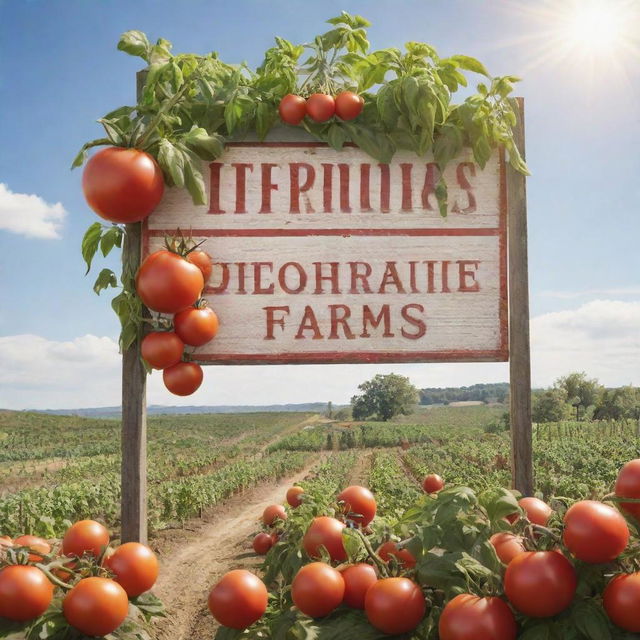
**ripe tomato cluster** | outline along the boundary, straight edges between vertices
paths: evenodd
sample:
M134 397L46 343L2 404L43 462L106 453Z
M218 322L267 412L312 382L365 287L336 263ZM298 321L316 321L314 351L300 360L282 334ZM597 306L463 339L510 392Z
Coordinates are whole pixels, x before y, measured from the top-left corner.
M293 557L302 557L302 564L290 576L290 586L283 604L282 585L278 583L280 606L319 621L332 614L330 620L335 621L338 610L360 610L373 628L390 635L409 633L420 627L425 617L434 614L439 640L501 639L513 640L533 622L561 618L585 596L585 587L578 588L585 565L599 566L607 586L589 595L600 603L612 624L627 632L640 632L640 573L624 560L630 540L629 527L623 513L635 516L638 504L620 501L620 510L602 502L582 499L559 513L538 497L524 497L517 502L518 510L492 522L487 536L501 567L491 588L477 586L477 592L453 592L432 611L435 601L444 594L422 577L429 574L427 549L408 540L391 539L385 525L376 524L377 500L367 488L353 485L337 493L333 514L315 510L313 497L297 486L287 491L288 508L270 504L261 516L264 529L253 539L255 553L267 556L265 568L285 556L286 546L291 544ZM208 608L221 624L244 630L261 619L280 615L268 607L268 587L258 576L247 571L232 571L211 589ZM623 466L616 485L618 499L640 499L640 459ZM434 473L424 478L423 486L428 504L446 503L455 487L443 492L445 482ZM361 541L359 552L348 539ZM269 552L276 543L277 551Z
M144 337L141 344L141 355L151 368L163 370L163 380L167 389L176 395L185 396L192 394L200 387L203 379L203 371L199 364L182 360L186 346L201 347L216 336L219 325L217 315L201 298L203 289L212 271L211 257L204 251L197 249L187 253L185 257L171 250L160 250L149 255L141 265L136 278L136 290L143 303L150 309L162 314L173 314L173 331L153 331Z
M279 106L279 114L282 121L292 125L299 125L306 116L318 123L326 122L336 115L342 121L354 120L362 112L364 105L364 98L350 91L342 91L336 97L322 93L314 93L306 99L301 96L293 94L288 94L281 99Z
M39 537L27 535L11 539L5 536L0 539L0 617L12 621L37 626L39 618L49 610L54 601L60 601L63 616L69 626L88 636L97 637L108 635L120 627L129 614L129 600L149 591L156 582L159 570L157 557L149 547L138 543L126 543L112 549L108 530L97 521L84 520L75 523L66 532L61 542L52 544Z

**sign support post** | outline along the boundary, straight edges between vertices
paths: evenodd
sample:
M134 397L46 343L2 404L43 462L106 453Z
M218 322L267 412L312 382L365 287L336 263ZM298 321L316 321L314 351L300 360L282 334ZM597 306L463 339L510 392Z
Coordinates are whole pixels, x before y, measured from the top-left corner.
M140 337L122 353L122 403L121 450L122 454L121 471L121 542L137 541L146 544L147 540L147 418L146 395L146 372L140 357ZM122 252L123 274L133 277L141 261L142 241L142 223L126 224L126 233ZM147 71L142 71L137 74L137 97L140 99Z
M511 437L512 486L526 496L533 495L532 427L531 408L531 380L529 314L526 188L526 177L508 166L507 171L508 212L508 265L509 287L510 411ZM525 147L524 122L524 100L516 97L514 106L518 119L514 132L515 143L524 157Z

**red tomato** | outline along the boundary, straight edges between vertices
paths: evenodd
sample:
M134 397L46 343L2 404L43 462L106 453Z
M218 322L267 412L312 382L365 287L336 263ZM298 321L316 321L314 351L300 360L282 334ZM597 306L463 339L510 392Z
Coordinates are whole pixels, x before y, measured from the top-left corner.
M425 492L430 494L438 492L443 489L444 485L444 481L439 475L435 474L430 474L425 477L423 481L423 488Z
M439 622L439 640L515 640L517 633L517 626L514 615L508 605L498 597L488 597L482 598L469 594L460 594L447 603L441 615Z
M106 560L105 564L115 575L115 581L123 587L129 597L136 597L152 588L157 580L159 569L158 561L156 555L148 546L135 542L128 542L115 549L114 553Z
M263 582L251 572L244 570L234 570L225 574L219 582L211 589L208 599L209 610L217 621L222 625L236 629L245 629L255 622L263 615L267 608L268 592Z
M63 614L69 624L88 636L103 636L111 633L120 626L127 616L129 603L125 590L117 583L110 579L99 577L90 577L80 580L66 595L62 604Z
M503 532L494 534L490 539L491 544L495 547L496 553L501 562L507 565L518 555L526 551L521 537L512 534Z
M347 556L342 537L342 531L345 527L345 524L332 517L321 516L313 519L303 538L303 546L307 554L312 558L319 559L321 556L321 547L325 547L330 556L332 561L339 562L345 561Z
M640 617L637 613L640 609L640 573L616 575L608 584L603 594L603 604L606 612L613 623L625 630L633 632L640 632Z
M51 552L51 545L45 540L43 538L31 535L23 535L16 538L13 542L13 546L18 547L28 547L30 551L38 552L29 554L29 562L41 562L44 556Z
M110 539L108 530L101 524L92 520L82 520L72 525L65 534L62 543L62 551L63 555L80 557L85 553L95 557L99 557L103 550L109 545Z
M325 94L315 93L308 98L306 102L306 113L311 119L317 122L324 122L330 119L335 113L336 105L333 97Z
M263 532L256 535L253 541L253 548L255 552L259 555L265 555L271 548L275 543L273 536Z
M184 349L184 342L173 332L153 332L146 335L141 342L141 354L144 360L154 369L164 369L180 362Z
M302 496L304 493L304 488L297 486L295 486L288 489L286 496L287 503L292 507L296 508L302 504Z
M404 548L399 550L395 542L391 541L387 541L380 546L376 554L385 562L388 563L392 555L401 566L407 569L411 569L415 567L416 563L416 559L408 549Z
M385 633L394 635L408 632L412 630L421 622L426 610L425 598L419 586L409 579L400 577L380 579L367 590L365 598L365 612L370 623L377 629Z
M202 272L205 284L207 282L212 272L212 263L211 256L203 250L196 249L188 253L186 257L187 261L197 266Z
M106 220L116 223L131 223L141 221L153 211L160 201L164 192L164 181L162 171L154 158L144 151L131 148L108 147L99 151L89 159L84 170L82 181L82 187L87 202L93 211Z
M195 392L201 385L203 378L203 371L200 365L190 362L181 362L163 370L163 380L166 387L171 393L181 396L188 396Z
M528 616L538 618L554 616L569 607L574 597L577 585L577 574L570 562L562 555L553 551L527 552L517 555L510 563L505 571L504 586L506 595L516 609Z
M205 306L201 308L192 307L185 309L174 316L174 323L175 331L179 338L186 344L192 346L202 346L211 340L217 333L219 324L217 316L211 308Z
M371 565L364 563L359 563L345 568L341 572L345 585L344 602L347 606L358 609L364 609L365 597L367 590L378 580L376 572Z
M148 308L161 313L176 313L193 305L200 297L204 284L204 279L200 269L177 254L166 250L159 250L147 256L140 267L136 277L136 290L142 301Z
M345 591L345 582L341 573L326 563L315 562L302 567L293 579L291 590L292 599L297 608L306 615L316 618L328 615L342 603Z
M51 602L54 590L53 585L41 570L36 567L23 565L10 565L0 570L0 617L6 618L13 621L24 622L38 617L46 611Z
M596 564L610 562L620 555L627 545L629 538L629 530L625 519L618 511L607 505L597 501L585 500L574 504L565 514L563 540L569 551L579 559L585 562Z
M336 96L335 101L335 112L338 117L344 121L354 120L362 111L364 104L364 99L360 96L350 91L343 91Z
M292 94L288 94L281 99L279 106L279 112L281 120L286 123L293 125L299 125L306 113L306 100L300 96Z
M534 497L526 497L519 500L518 504L525 512L530 522L542 526L546 526L553 511L544 501Z
M277 519L283 520L287 520L287 514L285 508L281 505L271 505L264 508L262 519L265 526L270 526L274 524Z
M344 502L343 511L347 516L348 519L363 526L367 526L373 519L376 513L377 506L373 494L367 488L360 486L354 485L346 488L337 496L337 502Z
M620 471L615 486L615 493L617 497L640 499L640 459L635 459L625 464ZM640 521L640 503L619 503L619 507Z

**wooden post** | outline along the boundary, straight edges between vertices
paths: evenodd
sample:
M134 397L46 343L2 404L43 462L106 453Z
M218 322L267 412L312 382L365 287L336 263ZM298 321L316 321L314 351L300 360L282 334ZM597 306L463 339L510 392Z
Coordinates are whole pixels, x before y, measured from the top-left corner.
M140 338L123 352L122 369L122 422L121 445L122 455L121 478L121 542L135 541L147 544L147 443L146 372L140 358ZM141 223L126 224L126 234L122 252L123 271L133 277L141 261L142 237ZM139 99L144 83L146 72L138 72L137 77L137 95Z
M507 173L508 215L508 264L509 286L509 336L510 358L510 405L512 452L512 486L528 497L533 494L533 470L531 404L531 383L528 274L526 177L508 166ZM524 117L524 99L516 98L513 103L518 117L518 123L514 130L515 141L523 156L525 152Z

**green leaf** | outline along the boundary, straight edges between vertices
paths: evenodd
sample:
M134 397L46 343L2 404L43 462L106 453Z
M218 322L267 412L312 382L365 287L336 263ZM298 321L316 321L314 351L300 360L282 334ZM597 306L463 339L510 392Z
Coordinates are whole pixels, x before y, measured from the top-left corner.
M446 217L448 213L448 190L447 185L443 177L441 176L436 186L435 193L439 208L440 215L443 217Z
M395 149L389 137L382 132L375 132L371 128L356 124L352 122L346 122L342 125L346 130L354 143L364 151L377 160L382 163L389 163L393 156Z
M109 287L116 288L118 287L118 280L114 272L110 269L105 268L101 270L93 286L94 292L98 295L100 295L101 291Z
M411 124L412 129L414 129L418 126L419 120L418 108L420 87L418 81L415 77L404 77L400 86L402 94L402 107L404 112L407 116Z
M345 143L349 139L348 135L340 125L336 123L332 123L329 128L327 132L327 141L331 147L338 151L342 150Z
M494 523L511 514L520 512L518 502L513 493L506 489L501 487L495 487L487 490L478 495L480 505L485 509L491 522Z
M185 158L183 152L164 137L160 142L159 151L157 156L158 162L163 170L170 175L173 182L176 186L181 187L185 186Z
M95 222L89 227L85 233L82 241L81 250L84 261L87 265L87 269L85 275L89 273L92 261L98 249L103 228L101 223Z
M481 62L474 58L469 56L463 55L454 55L449 59L456 61L459 65L463 69L477 73L485 76L490 77L489 73L485 67Z
M234 98L228 102L225 108L224 113L225 122L228 134L231 135L236 129L243 114L243 109L241 100L238 98Z
M182 142L198 155L201 159L209 161L214 160L220 156L224 150L224 139L218 134L209 135L204 128L194 127L183 137Z
M71 169L82 166L87 159L88 154L87 153L88 149L96 146L111 145L112 143L110 139L106 138L101 138L85 143L75 157L71 165Z
M207 203L206 198L206 191L204 179L201 169L201 162L198 156L194 153L186 149L183 149L184 161L184 183L192 198L193 203L197 205L204 205Z
M395 101L394 94L395 88L397 85L397 81L392 81L381 88L378 92L376 98L376 103L378 112L383 123L389 128L395 127L400 113Z
M440 128L438 134L435 139L433 148L434 154L434 158L442 171L451 160L458 156L463 146L463 134L461 129L453 124L447 123Z
M592 600L585 600L575 605L572 610L573 625L589 640L611 640L611 634L607 616L601 607L597 606Z
M258 102L256 109L256 132L260 141L264 140L269 131L276 121L277 117L277 112L271 105L265 102Z
M131 30L122 34L118 43L117 48L122 51L134 56L142 57L145 61L149 61L150 48L151 46L146 35L141 31L135 30Z
M108 255L114 246L122 248L123 230L121 227L114 225L103 234L100 243L100 248L104 258Z

